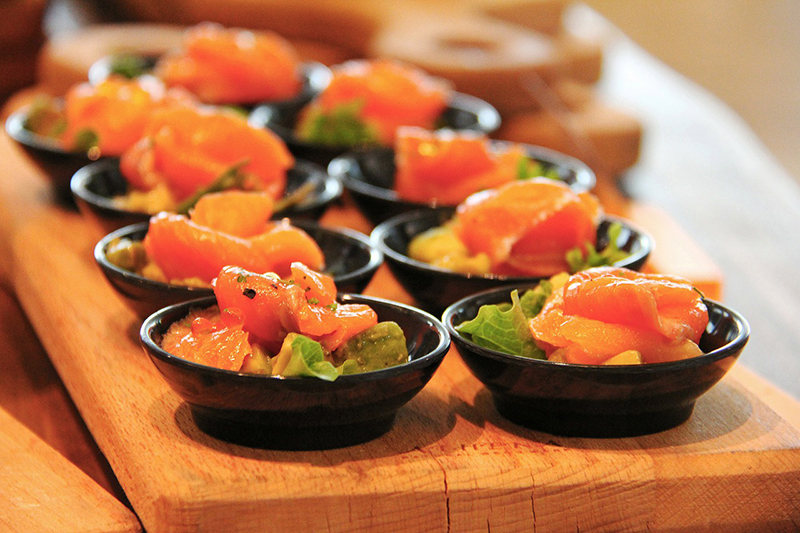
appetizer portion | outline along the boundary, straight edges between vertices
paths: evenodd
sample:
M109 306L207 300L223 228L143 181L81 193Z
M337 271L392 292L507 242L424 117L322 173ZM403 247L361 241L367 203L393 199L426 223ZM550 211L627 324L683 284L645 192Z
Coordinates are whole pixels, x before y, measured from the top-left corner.
M142 242L122 241L112 244L107 251L108 260L119 267L158 281L195 286L209 286L224 265L235 264L259 272L275 272L283 277L289 275L291 263L299 261L316 270L324 268L324 255L318 244L304 231L291 225L288 220L270 221L274 204L270 194L262 192L227 191L203 195L188 216L163 212L151 218L146 236Z
M457 331L468 335L476 344L513 355L575 364L614 365L670 362L699 356L704 354L698 345L709 320L708 311L702 296L688 280L675 276L641 273L621 268L597 267L571 275L563 273L541 283L521 296L515 290L511 294L511 304L482 306L475 318L456 327Z
M197 96L202 102L212 104L237 104L244 105L267 101L286 100L298 95L302 85L299 68L299 60L292 46L287 40L272 32L227 28L215 23L204 23L187 29L182 48L160 58L156 64L155 73L170 87L182 87Z
M332 68L332 78L327 88L302 110L296 128L296 136L303 141L333 146L351 146L376 144L392 146L398 127L405 125L433 129L437 120L446 108L452 92L449 82L433 77L414 67L390 60L353 60Z
M87 152L93 160L101 156L118 156L137 142L142 136L150 116L154 112L161 109L192 106L197 102L191 95L181 90L168 90L161 81L150 75L131 80L118 76L112 76L97 84L82 83L72 86L66 94L62 103L46 98L40 99L32 105L25 123L26 129L38 134L55 140L64 150Z
M146 121L146 125L136 143L124 153L120 161L121 172L131 186L131 192L115 201L119 206L130 210L154 213L161 211L187 212L199 196L206 192L233 188L238 189L264 191L274 199L281 197L285 189L287 171L294 165L294 159L281 139L269 130L252 127L244 117L232 111L200 107L183 107L155 111Z
M463 201L470 195L486 189L495 188L513 181L535 177L548 177L558 179L557 171L546 169L538 162L528 157L522 145L509 143L492 144L485 134L472 131L458 131L443 129L432 131L416 127L399 127L395 144L396 171L394 188L400 198L411 201L427 203L434 202L445 205L454 205Z
M486 190L472 195L459 205L453 218L444 225L421 233L410 242L407 253L410 258L442 268L466 274L489 274L540 277L547 277L566 270L575 271L594 266L609 265L626 257L628 253L618 248L616 238L621 228L611 228L609 245L599 253L595 248L598 224L602 215L602 209L596 197L589 192L575 193L564 183L546 178L534 178L510 183L497 188Z
M258 274L240 267L226 266L219 272L214 285L218 306L209 309L193 310L186 318L171 325L162 340L162 348L171 354L197 363L233 371L280 376L307 376L333 381L340 375L372 371L408 362L408 350L402 329L395 322L378 322L377 314L366 304L337 304L335 286L332 279L298 262L291 264L289 275L283 278L274 273Z

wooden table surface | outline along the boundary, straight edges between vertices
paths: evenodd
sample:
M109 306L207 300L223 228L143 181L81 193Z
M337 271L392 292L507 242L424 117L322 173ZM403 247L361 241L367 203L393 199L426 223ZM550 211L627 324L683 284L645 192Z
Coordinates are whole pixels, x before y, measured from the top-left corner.
M712 99L664 69L623 40L608 52L604 91L645 119L648 134L642 163L625 181L635 196L665 207L720 265L726 276L725 302L744 313L753 328L753 338L732 373L700 402L690 422L678 429L641 439L600 440L560 439L519 429L497 417L477 383L452 353L429 387L405 410L391 434L362 448L300 457L221 446L186 426L185 411L166 387L147 377L155 373L129 338L113 340L106 326L129 327L133 320L80 250L87 251L92 240L77 213L53 205L45 181L4 136L0 141L0 222L5 230L0 238L2 347L0 405L119 500L128 497L147 530L221 524L213 514L221 509L180 507L181 499L158 501L159 465L175 473L180 460L155 458L152 471L140 472L126 458L144 462L121 427L108 417L138 386L158 390L143 426L167 413L163 433L181 450L203 460L196 471L183 471L188 488L196 492L197 502L220 502L218 480L242 483L252 471L259 487L277 485L298 495L306 485L289 489L288 480L314 470L314 480L333 474L342 484L324 483L315 501L323 516L276 515L278 522L324 527L325 516L343 518L341 506L358 501L362 508L349 508L350 529L473 529L564 528L631 530L710 526L800 528L800 405L746 366L789 389L796 386L798 367L797 290L787 268L800 260L792 231L798 226L800 201L779 167L736 119ZM109 358L107 363L129 369L135 383L114 387L80 355L88 349L101 355L104 345L73 336L65 329L75 320L76 332L96 331L96 338L140 359L125 363ZM91 313L66 301L74 273L90 281L76 283L83 300L107 313ZM113 523L136 527L123 512L101 509ZM164 444L157 436L135 433L147 451ZM419 503L418 522L409 521L403 506L410 501ZM60 283L52 298L45 294L48 274ZM264 526L266 522L235 506L245 514L244 524ZM383 501L371 501L369 490L357 493L364 480ZM16 291L34 325L30 326L12 291ZM413 445L409 431L426 439ZM450 411L451 393L461 408ZM248 501L264 503L261 499L247 491ZM0 517L13 515L0 504ZM408 430L423 421L425 430ZM413 488L413 501L402 497ZM219 474L220 464L232 473Z

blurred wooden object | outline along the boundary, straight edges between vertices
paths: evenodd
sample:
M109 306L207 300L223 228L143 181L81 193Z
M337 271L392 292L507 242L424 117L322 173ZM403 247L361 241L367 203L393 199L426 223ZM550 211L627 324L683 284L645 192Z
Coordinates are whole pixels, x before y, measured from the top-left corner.
M149 24L98 26L53 40L44 50L40 62L40 81L55 94L63 93L68 85L84 79L86 72L95 59L121 49L153 54L176 45L176 28L209 20L228 26L273 30L294 42L303 58L331 65L354 57L386 57L404 61L452 81L456 90L484 99L495 106L509 125L501 135L510 140L540 144L574 154L574 136L564 133L576 130L580 137L591 139L600 158L596 161L612 180L637 162L642 130L635 118L605 104L590 88L601 77L603 56L602 41L576 34L563 26L562 19L568 0L479 0L395 1L323 0L312 4L281 0L237 0L221 3L210 0L178 0L168 5L150 0L130 0L120 3L133 18ZM551 91L559 98L564 95L560 87L568 84L584 86L585 102L581 109L572 108L572 123L568 128L546 103ZM532 92L530 80L537 80ZM557 100L557 106L571 103Z
M42 23L47 0L4 0L0 5L0 74L0 102L4 100L14 92L33 83L36 78L36 59L44 39Z

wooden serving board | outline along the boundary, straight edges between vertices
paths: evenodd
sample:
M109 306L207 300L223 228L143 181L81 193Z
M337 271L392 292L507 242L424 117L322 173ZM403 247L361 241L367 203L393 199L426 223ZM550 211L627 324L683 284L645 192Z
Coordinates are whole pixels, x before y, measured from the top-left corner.
M428 386L399 413L394 427L387 435L363 445L322 452L265 451L228 444L202 434L193 423L187 405L168 387L137 342L139 322L104 279L92 259L93 237L78 212L52 204L46 183L4 135L0 139L0 221L4 222L2 265L46 350L146 530L371 531L564 530L658 530L715 525L733 528L762 526L788 529L800 525L800 431L761 401L736 375L730 376L701 399L688 423L669 431L640 438L604 440L562 438L521 428L501 419L492 406L490 396L452 350ZM409 301L385 269L380 270L367 293ZM323 221L364 229L365 220L349 208L333 208Z
M0 408L0 483L3 488L3 496L0 500L0 527L3 531L60 532L89 532L93 531L114 532L141 531L141 526L133 513L94 482L83 472L44 442L4 410Z

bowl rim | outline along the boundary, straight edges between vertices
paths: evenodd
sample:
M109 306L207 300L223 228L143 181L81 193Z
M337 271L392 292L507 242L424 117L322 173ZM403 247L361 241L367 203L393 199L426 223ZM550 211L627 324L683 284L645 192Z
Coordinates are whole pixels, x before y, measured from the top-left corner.
M142 211L136 211L125 209L115 204L112 198L95 193L87 188L87 182L94 176L119 168L119 157L107 157L87 164L76 171L70 180L70 190L75 197L114 215L132 215L151 216L155 214ZM320 207L334 201L342 195L344 187L341 181L336 177L329 174L326 169L319 165L310 161L295 158L294 165L288 170L295 170L305 173L310 179L319 174L319 181L323 187L321 194L317 195L310 208ZM288 212L286 216L291 216L292 212Z
M433 209L409 211L395 216L377 225L369 235L375 247L381 249L386 259L420 270L433 272L438 275L447 275L455 279L468 280L472 279L489 280L507 283L524 283L529 281L546 279L551 276L542 277L490 274L468 274L458 272L413 259L390 248L385 242L391 230L403 224L425 217L436 217L455 209L449 206ZM639 234L639 239L643 244L642 249L615 263L611 266L620 267L636 263L649 255L655 247L655 241L651 235L626 219L611 215L604 215L598 223L598 229L602 222L617 222L626 228Z
M122 227L107 234L96 243L93 252L96 263L104 270L109 270L117 276L142 285L147 288L182 294L187 292L191 293L196 292L200 296L214 291L211 287L200 287L176 284L154 280L124 269L108 261L105 250L112 240L144 231L145 235L150 222L141 222ZM349 228L333 226L325 226L315 222L306 220L294 220L289 218L291 225L307 231L311 230L319 231L338 236L357 243L361 249L368 253L368 260L366 264L353 271L333 278L336 283L348 283L376 270L384 262L384 254L372 244L368 236Z
M500 292L509 294L514 290L523 290L535 287L536 283L508 285L482 291L460 299L446 308L442 315L442 322L449 333L454 344L461 345L481 356L518 366L532 366L545 365L558 371L581 372L602 372L608 374L648 374L704 366L725 358L742 350L749 339L751 329L748 322L740 313L717 301L703 297L703 300L710 309L715 308L727 315L737 324L738 332L734 338L722 346L696 357L675 361L656 363L617 365L596 365L560 362L522 357L483 347L466 338L457 331L453 322L454 317L463 307L487 296L500 296Z
M293 129L275 123L274 117L281 102L266 102L255 106L248 117L248 121L256 127L271 129L284 138L289 143L308 149L320 149L345 152L353 148L348 146L329 145L310 142L297 138ZM502 119L496 108L489 102L477 97L454 91L443 113L450 110L472 112L475 116L479 129L470 129L470 131L478 131L488 135L499 129Z
M349 150L343 154L332 159L328 166L328 173L340 179L346 189L366 196L415 208L455 207L459 204L444 204L437 201L420 202L403 199L392 189L384 188L351 176L346 170L358 162L358 156L366 153L383 151L395 155L395 149L391 147L370 147ZM555 150L536 145L493 139L488 140L492 146L498 146L521 145L529 156L539 161L558 167L571 169L575 174L575 185L566 184L575 192L591 191L596 185L597 181L596 174L588 165L576 158Z
M139 330L140 341L148 353L169 364L193 371L198 371L224 377L245 379L255 382L266 380L273 382L308 383L318 387L320 383L326 383L330 386L376 380L398 373L404 374L427 366L441 360L448 352L451 342L450 334L438 318L420 309L401 303L382 298L348 293L339 293L336 301L384 305L400 309L425 321L432 326L438 337L438 344L429 352L400 365L367 372L339 376L335 381L331 382L300 376L275 376L226 370L190 361L172 354L160 347L152 337L154 331L159 327L165 327L161 322L164 316L185 308L187 313L193 308L206 308L216 304L216 297L212 295L175 304L162 308L144 319Z

